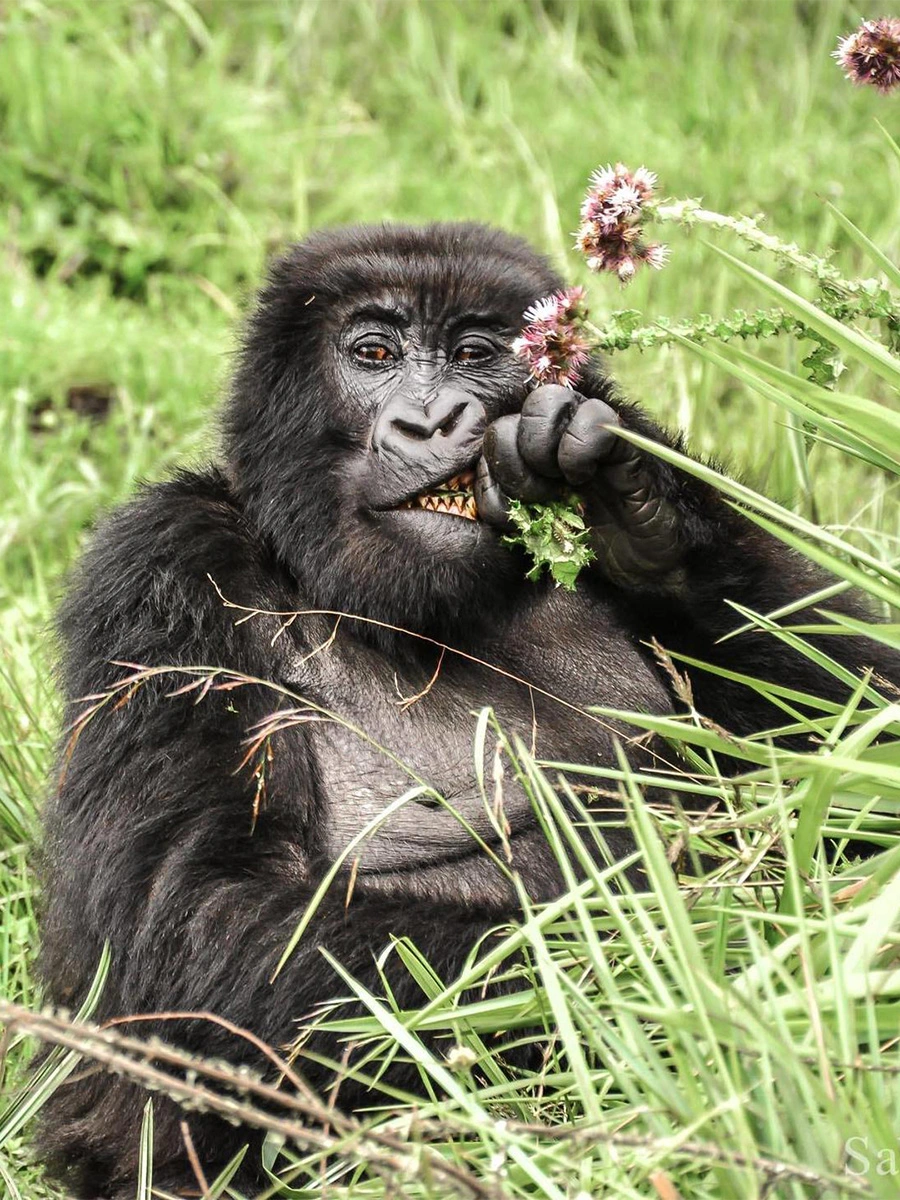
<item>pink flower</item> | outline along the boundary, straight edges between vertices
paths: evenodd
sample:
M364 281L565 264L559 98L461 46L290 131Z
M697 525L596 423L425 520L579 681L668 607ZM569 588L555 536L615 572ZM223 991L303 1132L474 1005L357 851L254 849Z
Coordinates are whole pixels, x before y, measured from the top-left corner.
M670 251L668 245L658 244L650 244L644 248L643 260L653 269L660 269L667 263Z
M645 263L657 269L664 265L669 251L663 245L642 243L640 220L644 204L652 198L657 176L643 166L632 172L620 163L596 170L590 178L589 188L581 209L581 224L576 237L576 244L586 257L588 267L593 270L615 272L622 283L630 282L639 263Z
M885 17L880 19L863 22L857 31L839 40L838 47L833 54L847 77L856 84L873 86L883 93L887 93L900 83L900 19L893 17Z
M512 351L528 364L532 377L540 383L554 383L572 387L579 379L578 369L589 358L590 344L582 329L587 316L584 288L575 287L541 299L527 309L523 316L524 326L522 334L512 342Z

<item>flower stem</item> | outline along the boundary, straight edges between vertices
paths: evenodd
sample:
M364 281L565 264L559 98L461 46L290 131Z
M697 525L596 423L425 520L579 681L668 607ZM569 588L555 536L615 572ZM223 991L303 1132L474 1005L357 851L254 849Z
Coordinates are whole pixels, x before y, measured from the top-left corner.
M652 325L637 325L632 318L641 316L633 310L611 313L607 321L600 325L587 322L586 327L592 336L592 343L597 350L607 353L634 348L644 349L672 343L683 337L701 343L711 339L722 341L746 337L763 338L789 332L803 337L807 331L806 326L781 308L770 308L748 313L737 309L722 317L700 314L697 318L675 321L661 317Z
M663 223L677 223L689 229L697 225L729 230L755 249L767 250L785 263L816 279L825 290L846 297L861 295L874 296L881 292L890 295L876 279L848 280L824 257L802 251L796 243L786 242L762 229L756 218L745 216L731 216L703 208L699 200L688 198L664 203L650 202L645 207L645 214Z

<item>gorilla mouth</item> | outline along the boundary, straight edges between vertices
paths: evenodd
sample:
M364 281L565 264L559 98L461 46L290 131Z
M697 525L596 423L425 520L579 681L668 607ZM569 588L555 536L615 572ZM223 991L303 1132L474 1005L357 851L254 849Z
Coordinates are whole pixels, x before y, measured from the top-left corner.
M470 469L452 477L442 484L429 488L402 502L399 507L403 509L421 508L432 512L455 516L474 521L478 520L478 513L473 488L476 473Z

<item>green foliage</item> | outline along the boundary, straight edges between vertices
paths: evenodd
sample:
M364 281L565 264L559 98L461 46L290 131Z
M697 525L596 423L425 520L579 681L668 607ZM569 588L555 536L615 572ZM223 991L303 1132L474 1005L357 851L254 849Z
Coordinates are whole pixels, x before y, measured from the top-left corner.
M579 571L595 558L589 544L589 533L581 516L577 497L573 497L548 504L533 505L515 501L510 505L510 517L519 534L503 538L509 544L522 546L530 555L534 564L527 574L527 578L535 580L547 569L557 585L573 591Z

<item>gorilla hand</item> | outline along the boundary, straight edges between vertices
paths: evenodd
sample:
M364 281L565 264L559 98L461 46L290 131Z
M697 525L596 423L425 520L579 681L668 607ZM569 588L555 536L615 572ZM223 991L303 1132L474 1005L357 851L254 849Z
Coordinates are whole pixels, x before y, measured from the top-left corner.
M583 501L597 566L613 583L629 588L657 585L680 564L684 553L679 512L666 493L662 465L616 435L615 429L622 424L616 411L601 399L584 397L570 389L552 384L536 388L526 399L520 413L498 418L485 432L483 454L478 471L476 498L481 519L500 528L508 529L507 508L510 498L537 503L560 498L568 488L576 488Z

